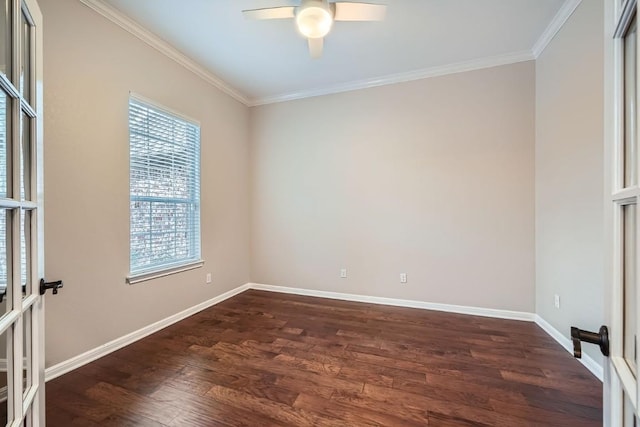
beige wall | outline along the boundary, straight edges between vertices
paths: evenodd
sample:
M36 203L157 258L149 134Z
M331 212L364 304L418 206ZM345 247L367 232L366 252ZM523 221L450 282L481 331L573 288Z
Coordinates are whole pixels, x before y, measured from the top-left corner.
M45 226L46 271L48 279L64 279L65 288L56 296L46 296L46 344L47 366L60 362L206 300L249 281L248 156L248 108L225 95L166 57L75 0L39 0L43 12L45 25ZM134 285L124 284L129 265L128 150L128 99L130 90L201 121L202 207L202 256L206 263L204 268ZM205 272L213 272L214 284L205 284Z
M602 319L602 20L599 0L585 0L539 60L371 89L248 109L75 0L39 0L45 19L45 93L46 269L48 279L64 279L65 287L56 297L46 296L47 367L53 365L250 281L311 289L521 311L535 311L566 335L571 324L596 330ZM131 90L202 122L202 228L204 268L131 286L123 282L128 272L128 149L127 102ZM561 295L562 309L553 309L553 294ZM214 285L204 284L206 272L213 272ZM399 284L399 273L408 273L408 284ZM339 269L348 268L348 279L339 279ZM585 348L595 358L596 350Z
M533 312L534 308L534 62L527 62L413 82L253 108L251 112L252 258L252 281L268 284L433 302ZM399 284L399 273L408 273L408 284ZM348 268L348 279L339 279L340 267Z
M603 87L603 6L600 0L585 0L540 57L536 66L536 312L569 338L571 325L596 331L603 322L604 277L603 160ZM584 345L585 351L597 361L603 360L596 346ZM554 294L560 295L561 309L554 308Z

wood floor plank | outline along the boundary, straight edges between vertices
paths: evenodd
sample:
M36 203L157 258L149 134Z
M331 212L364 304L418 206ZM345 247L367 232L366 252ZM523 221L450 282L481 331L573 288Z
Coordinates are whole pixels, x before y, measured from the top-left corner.
M112 415L99 422L102 427L166 427L166 424L158 422L139 414L125 413L118 414Z
M538 326L532 323L249 290L52 381L47 384L47 421L49 426L129 426L172 427L207 426L444 426L594 426L602 423L602 384Z
M340 420L330 416L318 416L306 410L278 403L268 399L253 396L246 393L240 392L221 386L215 386L206 394L216 401L231 406L248 409L253 412L259 413L283 423L287 425L298 426L342 426L345 424Z
M245 408L226 404L215 400L208 395L200 396L194 396L187 392L179 390L167 385L160 388L153 393L152 397L155 401L178 405L180 409L175 418L171 421L170 425L179 427L188 426L200 426L207 427L212 425L233 426L278 426L282 424L264 414L253 412Z
M297 408L302 408L311 412L323 414L339 419L347 425L362 426L393 426L398 425L409 426L418 426L422 424L408 422L410 421L385 413L361 408L357 409L351 406L345 405L326 399L308 394L301 394L293 405Z
M366 384L363 393L363 395L374 400L376 403L389 401L400 402L404 409L423 409L427 414L432 411L454 417L489 425L510 427L511 426L519 425L520 420L516 417L509 414L505 414L489 409L482 408L475 405L464 402L439 399L428 394L416 394L409 392Z
M500 402L492 400L493 409L498 413L507 414L513 414L517 417L523 420L530 420L534 419L539 423L543 425L551 425L555 424L564 426L577 425L587 427L592 426L594 427L602 425L602 421L590 418L593 414L587 412L571 411L566 408L559 411L549 408L540 408L522 404Z
M80 415L78 415L57 406L52 405L48 405L46 409L46 419L48 425L63 426L77 426L96 427L101 426L101 423L93 421Z
M51 407L62 411L65 415L72 415L74 419L82 420L86 420L87 424L92 423L98 424L108 417L118 412L118 408L101 401L93 399L86 395L77 393L72 390L64 389L60 389L55 395L55 403L51 404Z
M356 410L361 410L374 412L379 411L397 416L409 424L415 424L428 425L428 412L425 407L416 406L409 404L403 400L398 400L388 399L383 397L379 398L363 391L361 392L349 392L337 390L330 399L342 405L352 407ZM370 385L366 384L365 389Z
M142 396L121 387L99 381L96 385L87 390L86 395L96 400L98 400L119 408L119 410L133 416L138 415L148 418L159 423L171 422L177 413L177 407L169 403L160 404L152 399L146 399Z

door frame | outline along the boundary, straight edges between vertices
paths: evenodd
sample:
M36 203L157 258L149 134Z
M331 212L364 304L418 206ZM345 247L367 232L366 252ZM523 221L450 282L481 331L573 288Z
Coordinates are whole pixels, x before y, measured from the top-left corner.
M32 166L32 185L35 192L38 212L35 224L36 231L32 237L32 245L35 245L35 262L32 262L32 276L34 280L32 287L36 287L35 280L45 277L44 212L44 55L43 16L37 0L22 0L28 9L35 24L32 39L33 88L34 102L37 115L35 122L35 134L33 151L35 156ZM34 427L46 426L45 359L45 298L41 294L33 306L32 323L32 371L38 384L37 394L34 398L32 411L33 417L32 422Z
M635 406L636 415L640 406L640 394L638 390L638 382L625 362L623 349L624 331L623 233L621 207L626 203L631 202L636 204L636 227L640 227L640 182L624 189L624 116L625 112L624 89L624 48L622 37L624 28L618 23L629 23L637 12L637 0L605 0L604 5L604 170L605 267L606 276L605 289L605 318L610 330L610 357L605 359L603 388L604 410L603 417L604 425L613 427L622 426L624 421L623 405L624 401L624 390L627 390ZM638 143L639 115L636 107L635 117L636 127L636 171L640 170L640 159L637 152ZM635 258L636 272L640 265L639 234L636 228L635 246ZM636 307L640 307L640 288L638 284L638 273L635 278L636 300ZM640 39L636 44L636 59L640 59ZM640 84L640 67L636 68L636 85ZM640 316L636 317L636 331L640 331ZM638 86L636 86L636 106L638 106Z

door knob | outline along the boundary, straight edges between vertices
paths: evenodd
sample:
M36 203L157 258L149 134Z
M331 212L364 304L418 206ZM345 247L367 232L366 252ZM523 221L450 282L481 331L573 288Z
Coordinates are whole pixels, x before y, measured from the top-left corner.
M604 356L609 356L609 345L608 328L605 326L601 326L598 333L585 331L575 327L571 327L571 338L573 343L574 353L574 357L581 358L582 354L581 345L582 341L598 345L601 351Z
M40 290L39 292L41 296L45 294L47 289L52 289L52 292L54 295L58 293L58 289L63 287L63 282L60 280L52 282L47 282L46 283L44 279L40 279Z

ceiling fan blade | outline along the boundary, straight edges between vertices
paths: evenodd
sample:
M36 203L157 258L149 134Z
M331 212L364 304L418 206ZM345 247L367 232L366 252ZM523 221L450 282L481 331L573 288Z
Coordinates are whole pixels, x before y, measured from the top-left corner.
M323 50L324 39L322 38L310 38L309 37L308 42L309 51L311 58L316 59L320 58L322 56Z
M246 10L242 11L245 19L252 20L280 19L294 18L295 14L295 6L285 6L283 7L279 7L258 9Z
M351 2L335 2L335 14L334 19L337 21L380 21L384 20L386 13L386 5L378 4Z

